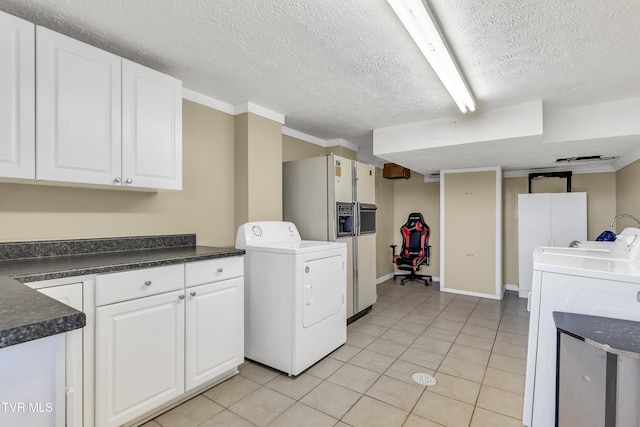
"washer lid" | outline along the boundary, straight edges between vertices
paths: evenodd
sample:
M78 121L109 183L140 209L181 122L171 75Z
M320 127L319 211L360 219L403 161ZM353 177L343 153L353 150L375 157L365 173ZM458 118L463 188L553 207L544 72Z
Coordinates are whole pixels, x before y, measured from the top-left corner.
M626 259L621 259L602 257L574 256L564 254L545 252L539 247L534 250L534 261L533 270L552 272L574 276L590 277L616 281L620 281L640 283L640 263Z
M338 249L346 249L346 243L342 242L310 241L304 240L303 241L293 242L288 241L282 242L276 242L260 244L248 245L244 248L247 251L255 251L296 255L301 254L313 253Z

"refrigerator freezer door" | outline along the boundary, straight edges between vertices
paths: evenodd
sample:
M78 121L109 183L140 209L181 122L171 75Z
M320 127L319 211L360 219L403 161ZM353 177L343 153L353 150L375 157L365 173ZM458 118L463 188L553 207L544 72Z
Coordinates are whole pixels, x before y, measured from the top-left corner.
M376 203L375 198L375 183L376 171L374 166L368 165L362 163L356 162L356 200L361 203L374 204Z
M310 158L283 163L283 219L294 223L298 230L303 240L316 240L333 241L335 237L335 200L328 182L333 180L333 176L327 174L333 170L332 164L328 164L327 159L332 157L322 157Z
M335 202L349 202L353 201L353 174L352 165L353 161L349 159L333 155L329 158L333 159L334 167L334 175L335 197Z

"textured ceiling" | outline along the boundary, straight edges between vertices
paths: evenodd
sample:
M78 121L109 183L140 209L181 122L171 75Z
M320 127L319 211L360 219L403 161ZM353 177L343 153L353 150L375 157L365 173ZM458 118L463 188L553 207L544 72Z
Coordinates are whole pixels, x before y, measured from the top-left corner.
M286 115L286 127L326 140L343 139L361 145L363 153L371 152L372 129L459 114L457 108L384 0L1 0L0 9L182 79L184 87L234 105L249 101ZM543 99L546 109L640 96L640 7L637 0L430 0L430 4L476 98L479 110ZM518 150L518 163L527 156Z

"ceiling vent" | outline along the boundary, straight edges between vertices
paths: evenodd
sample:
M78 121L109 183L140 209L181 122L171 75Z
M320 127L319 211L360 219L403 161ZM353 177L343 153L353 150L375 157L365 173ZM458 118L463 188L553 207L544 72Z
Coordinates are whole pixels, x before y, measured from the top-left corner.
M618 157L614 156L610 156L595 155L591 156L580 156L576 157L560 158L556 159L555 163L573 163L579 162L602 161L607 161L614 160Z

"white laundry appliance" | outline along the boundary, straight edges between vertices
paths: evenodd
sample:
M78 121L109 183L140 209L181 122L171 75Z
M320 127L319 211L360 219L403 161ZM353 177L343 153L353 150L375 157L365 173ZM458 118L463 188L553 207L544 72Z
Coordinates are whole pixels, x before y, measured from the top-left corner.
M236 248L245 250L245 357L287 373L291 376L296 376L346 342L346 312L347 248L346 243L302 240L295 225L290 222L267 221L246 223L237 230Z
M545 427L555 425L557 335L552 313L556 311L635 321L640 321L640 241L638 229L625 229L615 248L610 250L575 249L571 251L560 248L538 247L534 253L533 284L530 299L530 319L523 418L523 424L530 427ZM639 425L640 408L619 415L626 418L621 425Z
M553 254L588 257L615 259L625 259L640 260L640 228L629 227L624 229L621 233L617 235L615 241L609 242L602 242L590 241L578 243L577 247L540 247L540 251L549 254Z

